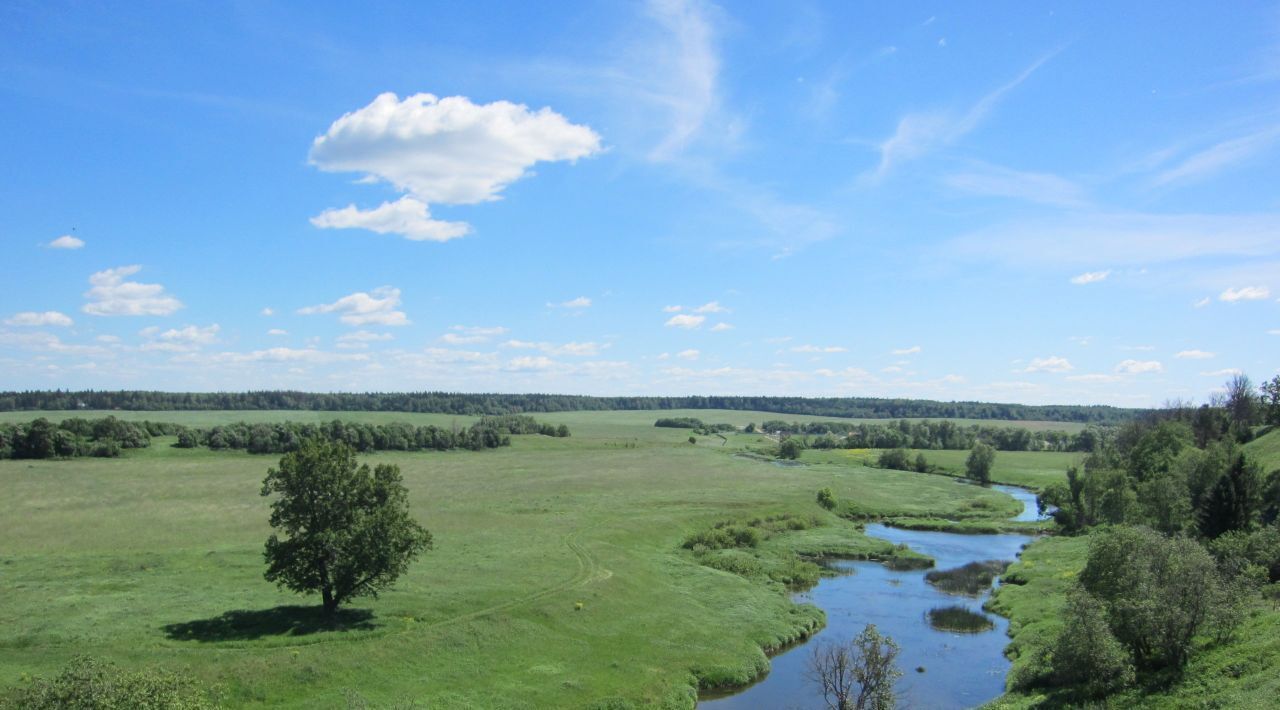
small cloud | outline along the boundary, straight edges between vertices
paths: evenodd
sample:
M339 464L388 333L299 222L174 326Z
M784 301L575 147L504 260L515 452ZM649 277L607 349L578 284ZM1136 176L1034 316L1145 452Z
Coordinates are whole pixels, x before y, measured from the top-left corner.
M339 320L346 324L356 326L366 325L405 326L411 324L405 313L396 309L400 304L400 289L388 286L384 286L369 292L357 292L341 298L331 304L322 304L299 309L298 313L305 315L317 314L340 313Z
M670 353L664 352L655 357L659 360L667 360L671 358Z
M716 301L712 301L692 309L697 313L718 313L727 312L728 309L722 306Z
M947 45L947 39L945 38L940 38L937 43L938 46L941 47L945 48Z
M916 354L922 352L922 347L917 345L911 347L892 350L891 354L899 356Z
M74 250L82 248L85 244L83 240L71 235L63 235L49 242L47 246L53 249Z
M532 342L512 339L502 343L500 347L511 349L528 349L539 350L550 355L566 355L584 357L598 356L601 350L609 348L608 344L603 345L593 342L572 342L559 345L547 342Z
M1090 346L1093 336L1070 336L1068 339L1072 342L1084 347Z
M712 332L722 332L731 330L735 327L731 324L723 322L721 322L714 325L711 329Z
M67 327L73 324L72 319L64 314L57 311L46 311L44 312L19 312L4 321L5 325L16 326L58 326Z
M1086 272L1070 278L1070 283L1077 285L1084 285L1103 281L1107 279L1111 273L1110 269L1102 271Z
M1125 351L1151 351L1155 350L1155 347L1151 345L1123 345L1118 348Z
M1051 356L1043 358L1033 358L1027 367L1021 370L1023 372L1038 372L1061 373L1070 371L1074 369L1070 362L1065 358L1057 356Z
M1199 350L1185 350L1176 353L1175 358L1182 359L1209 359L1215 357L1215 353Z
M1224 377L1230 377L1243 374L1242 370L1235 368L1226 368L1218 370L1203 372L1200 373L1201 376Z
M680 305L668 305L670 306L665 306L662 310L667 313L673 313L680 312L684 307Z
M377 333L364 330L360 330L339 336L336 340L339 347L344 347L348 348L357 347L367 347L367 343L393 340L394 336L389 333Z
M81 308L86 313L99 316L158 316L169 315L182 308L183 304L177 299L166 293L162 285L126 281L125 278L139 272L142 267L138 265L130 265L93 273L89 279L92 288L83 295L90 301Z
M545 370L555 366L556 362L545 356L523 356L511 359L508 363L506 369L513 371L528 371Z
M179 329L170 329L161 333L159 327L151 327L143 329L139 334L149 340L140 347L146 351L190 352L218 342L218 334L221 328L217 323L204 327L189 325Z
M1163 371L1163 365L1158 361L1143 361L1128 359L1121 362L1114 368L1117 373L1131 374L1158 373Z
M440 336L441 341L452 344L467 344L484 342L495 336L505 334L509 329L499 326L489 327L455 325L450 327L450 332Z
M1220 301L1229 302L1235 302L1249 300L1261 300L1270 297L1270 292L1268 288L1264 286L1248 286L1237 289L1229 288L1222 292L1218 297Z
M1075 375L1067 376L1065 379L1069 381L1087 383L1113 383L1123 379L1117 375L1099 374L1083 374L1081 375Z
M438 220L431 217L427 203L405 196L394 202L385 202L371 210L362 210L351 204L342 208L329 208L309 220L312 225L321 229L362 229L380 234L396 234L413 241L425 241L444 242L467 235L472 230L467 223Z
M592 299L584 296L582 296L557 304L547 304L553 307L558 307L574 309L581 309L590 307L592 304Z
M269 307L264 307L260 312L261 316L268 317L275 315L275 310Z
M275 328L268 331L267 330L267 334L271 336L288 336L288 331L281 329Z
M696 349L686 349L676 354L680 359L689 360L697 360L700 355L700 351Z
M1273 330L1268 330L1268 334L1278 336L1280 336L1280 329L1271 329Z
M1202 308L1210 304L1212 300L1212 297L1205 297L1193 303L1193 307L1198 308Z
M698 315L678 314L666 321L665 325L669 327L677 327L687 329L694 329L699 327L706 320L706 316Z
M793 347L790 350L797 353L820 353L825 354L847 352L847 348L839 346L818 346L805 344L805 345Z

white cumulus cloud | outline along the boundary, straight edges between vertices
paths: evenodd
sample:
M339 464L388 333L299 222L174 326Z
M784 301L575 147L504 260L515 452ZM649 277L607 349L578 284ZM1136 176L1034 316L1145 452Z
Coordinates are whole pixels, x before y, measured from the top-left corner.
M907 355L916 354L922 352L921 346L916 346L892 350L890 354L897 355Z
M1115 371L1119 373L1130 374L1158 373L1163 371L1163 365L1158 361L1142 361L1131 359L1126 359L1116 365Z
M145 351L153 350L175 352L190 352L217 342L220 329L218 323L203 327L188 325L179 329L171 329L161 332L160 328L156 327L146 328L139 333L148 339L140 348Z
M46 311L44 312L19 312L4 321L5 325L18 326L70 326L74 323L71 318L59 311Z
M328 209L309 220L316 228L331 229L361 228L380 234L397 234L414 241L433 241L442 242L464 236L471 231L468 223L437 220L431 218L427 204L408 195L394 202L385 202L376 208L362 211L353 204L342 208Z
M398 233L411 238L441 241L464 234L467 224L439 222L429 219L430 204L473 204L498 199L505 187L525 176L539 162L574 161L601 151L600 137L590 127L574 124L549 108L530 110L528 106L502 101L479 105L462 96L440 98L425 92L402 98L390 92L377 96L369 105L344 115L314 140L309 156L311 164L327 172L363 172L366 182L386 182L408 195L410 202L389 203L369 212L347 207L339 225L328 218L326 226L380 227L381 231ZM315 219L334 214L330 209Z
M298 313L306 315L317 314L340 313L339 320L346 324L356 326L368 325L403 326L411 324L405 313L396 309L400 304L400 289L385 285L370 292L357 292L341 298L331 304L322 304L299 309Z
M806 344L800 346L792 347L790 351L798 353L837 353L846 352L848 349L840 346L818 346Z
M698 327L706 320L706 316L698 315L678 314L666 321L665 325L669 327L677 327L687 329L693 329Z
M721 322L714 325L711 329L712 332L722 332L734 329L733 325L725 322Z
M82 240L72 235L63 235L48 243L48 248L58 249L73 250L82 248L86 243Z
M1182 359L1209 359L1215 357L1215 353L1211 352L1193 349L1181 351L1175 354L1175 358Z
M1040 372L1059 373L1071 371L1075 368L1067 359L1059 356L1050 356L1042 358L1033 358L1023 372Z
M717 313L726 312L728 309L722 306L716 301L712 301L692 309L696 313Z
M99 316L141 316L150 315L159 316L168 315L184 307L180 301L165 292L165 288L159 284L147 284L124 280L142 269L140 265L130 265L93 273L89 279L92 288L83 295L90 301L81 308L86 313Z

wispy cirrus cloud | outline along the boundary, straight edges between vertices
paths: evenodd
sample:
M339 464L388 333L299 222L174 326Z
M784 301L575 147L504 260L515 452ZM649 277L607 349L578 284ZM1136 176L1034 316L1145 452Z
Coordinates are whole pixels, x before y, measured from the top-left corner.
M1157 186L1165 186L1189 183L1205 179L1235 166L1260 157L1280 143L1280 124L1224 141L1190 155L1176 165L1157 174L1151 182Z
M997 166L984 165L968 171L949 174L942 178L944 184L954 190L971 195L1007 198L1060 207L1081 207L1087 205L1088 201L1082 188L1074 182L1053 174L1014 170Z
M897 166L920 158L965 136L979 126L1006 95L1020 85L1057 54L1056 50L1036 60L1010 81L987 94L963 112L941 111L910 113L901 118L894 133L878 145L880 159L876 168L863 176L864 182L879 183Z

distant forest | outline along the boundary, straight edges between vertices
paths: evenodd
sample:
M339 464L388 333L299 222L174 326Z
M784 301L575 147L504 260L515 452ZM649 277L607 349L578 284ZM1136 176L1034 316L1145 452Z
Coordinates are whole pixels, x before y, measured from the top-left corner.
M0 392L0 411L100 409L104 410L163 411L186 410L262 410L373 411L435 413L475 416L568 411L717 409L773 412L781 414L890 419L905 418L959 418L1117 424L1132 420L1146 411L1105 406L1035 405L851 397L831 398L715 396L657 397L604 397L544 394L470 394L439 392L397 393L313 393L289 391L267 391L236 393L177 393L150 391L58 391Z

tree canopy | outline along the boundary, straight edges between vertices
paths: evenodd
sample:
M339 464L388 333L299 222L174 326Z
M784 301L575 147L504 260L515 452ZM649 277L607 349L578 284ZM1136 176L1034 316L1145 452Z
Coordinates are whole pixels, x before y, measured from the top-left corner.
M340 604L359 596L373 596L392 585L417 556L432 546L431 534L410 517L407 493L396 465L379 464L371 470L368 464L357 465L355 451L345 443L307 439L297 450L283 456L278 468L269 469L262 488L262 496L277 495L271 506L270 525L288 537L273 533L267 540L264 554L267 564L266 579L298 593L321 593L325 613L333 614Z

